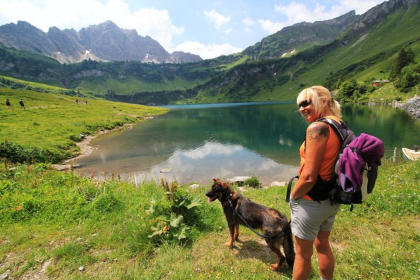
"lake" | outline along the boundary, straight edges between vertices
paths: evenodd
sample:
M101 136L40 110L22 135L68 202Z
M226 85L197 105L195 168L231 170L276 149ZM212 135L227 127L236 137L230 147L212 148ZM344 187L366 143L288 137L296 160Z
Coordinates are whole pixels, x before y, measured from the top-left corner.
M296 103L250 103L183 105L165 106L171 110L166 114L139 124L128 130L95 139L92 143L97 149L89 155L81 158L74 163L81 165L77 172L88 176L107 177L120 175L124 179L140 183L140 182L164 178L171 181L176 180L180 183L193 183L209 184L212 178L225 178L256 175L263 184L269 184L274 181L285 181L297 173L299 162L298 149L303 140L307 124L298 112ZM419 142L420 122L413 119L405 112L385 106L353 106L342 107L343 118L355 133L367 132L380 138L385 142L386 156L392 156L394 147L398 147L399 154L402 147L412 147Z

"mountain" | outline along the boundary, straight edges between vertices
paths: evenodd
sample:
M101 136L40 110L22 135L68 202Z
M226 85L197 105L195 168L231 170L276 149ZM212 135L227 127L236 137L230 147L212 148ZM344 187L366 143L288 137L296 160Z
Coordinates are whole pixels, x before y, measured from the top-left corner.
M272 58L277 58L303 50L313 46L328 43L334 40L344 31L355 22L358 18L354 10L339 17L329 20L310 23L304 22L295 24L284 28L274 34L270 35L254 45L245 49L242 53L250 57L255 60L267 59Z
M21 21L16 24L12 23L0 26L0 42L6 46L18 49L40 54L51 57L62 63L74 63L89 59L99 61L135 61L159 63L187 63L201 61L199 56L187 53L180 52L168 53L159 43L148 36L144 37L137 34L136 30L131 30L121 29L110 20L98 25L93 25L82 29L78 32L73 29L69 29L61 30L56 27L51 27L46 33L38 29L27 22Z
M333 90L343 81L353 79L362 82L368 82L375 79L388 79L394 61L402 48L410 47L419 58L420 54L420 35L418 31L420 26L420 0L390 0L372 8L360 16L331 42L321 45L312 46L287 57L263 60L251 60L232 68L202 85L198 86L194 89L196 97L185 101L195 103L258 101L293 99L302 88L316 84L326 85ZM273 47L273 52L277 50Z
M381 4L358 16L350 13L329 21L320 22L324 24L329 23L336 27L353 19L353 23L349 25L340 32L334 31L335 38L319 35L326 42L310 46L305 44L305 36L296 38L295 53L281 57L281 44L269 36L272 40L266 56L261 52L225 56L193 63L177 64L149 64L131 61L105 62L89 60L74 64L60 64L51 58L22 51L0 45L0 74L27 80L57 85L96 96L114 100L145 104L189 103L208 103L254 101L288 100L293 99L302 88L315 84L324 84L332 90L337 89L342 82L354 79L359 82L368 83L376 79L388 79L395 60L402 48L410 47L418 59L420 55L420 35L418 31L420 24L420 0L391 0ZM70 53L72 49L64 49L76 45L67 43L64 39L74 41L81 44L80 33L73 30L63 30L68 34L60 41L62 51ZM45 34L41 32L30 32L34 36L41 40ZM292 26L304 27L316 28L310 24L303 23ZM53 48L57 45L45 44L44 49ZM92 51L84 54L86 56L98 55ZM283 41L287 40L280 36L276 40ZM91 42L92 50L97 47ZM261 41L269 41L267 37ZM88 44L86 38L83 44ZM290 48L285 50L290 54ZM107 28L113 29L112 24ZM281 31L290 30L286 28Z

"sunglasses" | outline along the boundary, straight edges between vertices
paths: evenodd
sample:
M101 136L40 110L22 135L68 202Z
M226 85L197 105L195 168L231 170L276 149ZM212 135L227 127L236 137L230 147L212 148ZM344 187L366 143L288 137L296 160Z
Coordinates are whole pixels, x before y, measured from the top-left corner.
M309 100L304 100L306 101L303 101L298 104L298 108L303 107L305 108L306 107L310 105L311 104L311 100L307 101Z

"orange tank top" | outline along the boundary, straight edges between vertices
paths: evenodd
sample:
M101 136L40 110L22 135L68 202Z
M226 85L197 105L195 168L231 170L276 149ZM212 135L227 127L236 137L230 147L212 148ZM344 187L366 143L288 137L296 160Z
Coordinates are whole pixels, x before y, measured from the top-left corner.
M327 181L331 180L333 176L336 159L338 155L340 148L341 143L339 137L332 127L328 124L329 130L329 137L326 144L325 154L324 154L319 171L319 174L322 180ZM305 161L305 142L303 142L299 150L301 160L300 161L300 168L298 173L299 177L304 167ZM329 118L341 123L341 121L338 117L334 116L327 116L324 118Z

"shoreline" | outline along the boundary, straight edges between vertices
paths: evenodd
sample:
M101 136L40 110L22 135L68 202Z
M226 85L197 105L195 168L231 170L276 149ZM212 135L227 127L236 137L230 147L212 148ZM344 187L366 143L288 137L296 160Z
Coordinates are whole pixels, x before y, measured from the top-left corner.
M395 107L399 108L405 111L411 116L415 119L418 120L420 119L420 96L415 95L413 98L409 99L402 103L397 103Z
M136 123L129 123L110 129L101 130L91 135L85 136L82 141L76 143L80 150L80 152L74 156L70 158L66 159L61 162L57 164L51 164L51 167L59 171L64 171L73 169L78 167L78 165L71 164L77 160L86 156L90 155L96 148L95 146L91 145L92 140L105 135L113 133L120 132L131 129ZM149 117L146 119L150 119L154 117Z

